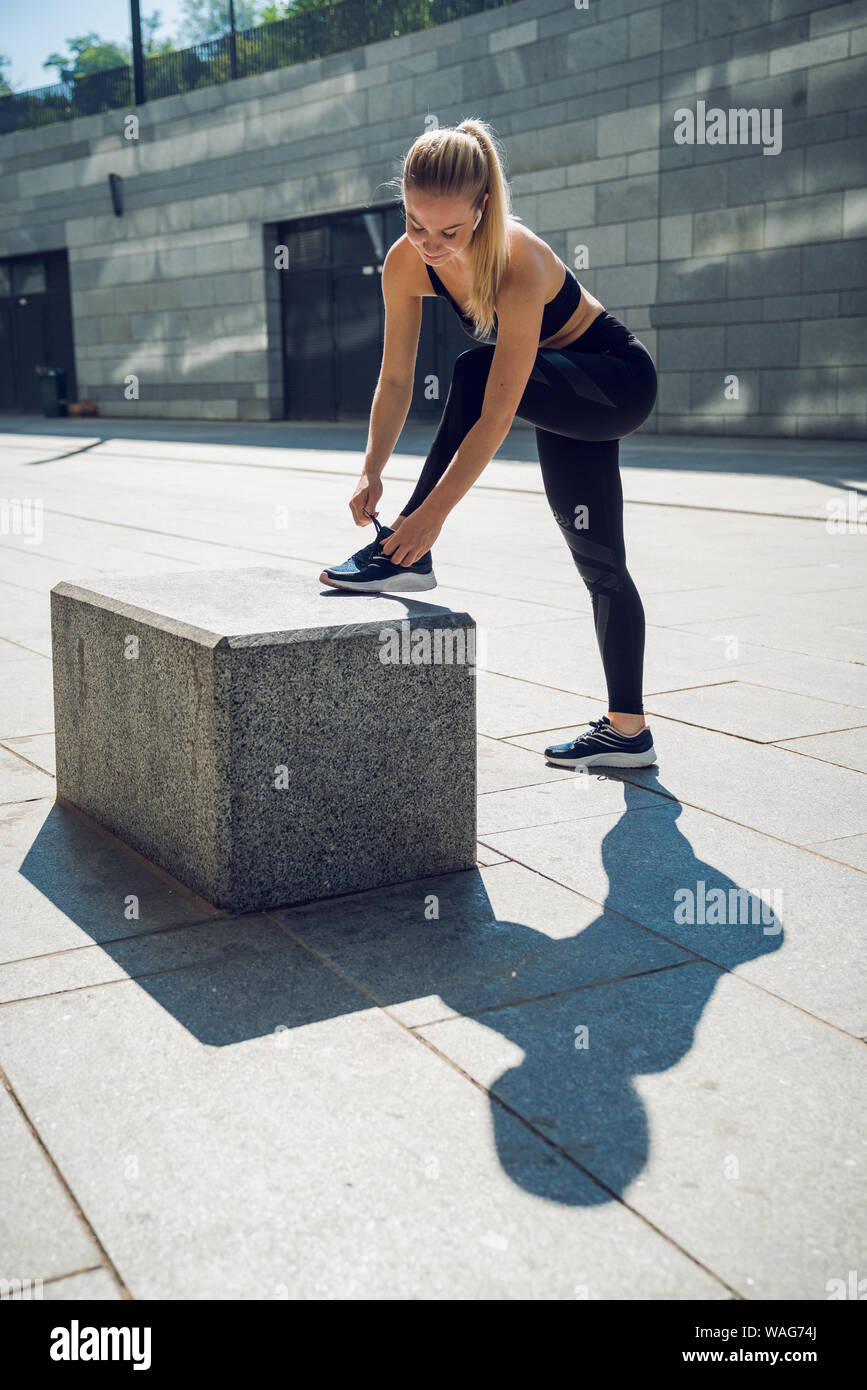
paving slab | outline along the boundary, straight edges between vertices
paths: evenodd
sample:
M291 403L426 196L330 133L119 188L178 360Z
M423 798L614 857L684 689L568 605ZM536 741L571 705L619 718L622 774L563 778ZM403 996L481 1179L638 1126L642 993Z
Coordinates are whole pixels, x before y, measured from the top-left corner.
M482 866L490 866L500 863L508 862L505 856L501 855L481 844L477 844L476 851L476 863Z
M25 735L49 732L54 728L54 712L50 665L42 656L32 655L3 663L3 680L0 686L0 737L4 740Z
M746 617L737 620L736 634L741 644L764 647L766 659L773 650L847 661L867 662L867 632L855 627L848 621L841 620L839 605L829 605L829 611L824 614L798 611L794 602L788 612L781 611L759 617ZM709 633L709 625L705 623L683 625L682 631L699 635Z
M858 833L867 821L861 774L832 765L794 758L789 750L774 744L755 744L744 739L653 714L650 725L659 762L647 769L595 769L594 776L626 781L641 787L664 788L673 798L795 844L805 844L825 837ZM517 737L509 742L540 755L546 746L574 736L575 730L568 725L562 729Z
M488 793L478 798L478 835L484 841L491 835L504 831L610 815L614 811L625 808L624 783L617 778L608 776L604 769L592 768L586 771L567 771L567 777L554 783L544 783ZM630 796L631 806L657 804L658 795L651 786L646 789L636 786Z
M205 966L161 976L158 997L133 981L0 1009L0 1048L13 1084L52 1135L53 1151L132 1298L466 1299L573 1298L582 1287L594 1298L728 1298L726 1287L617 1201L600 1201L597 1185L517 1119L498 1113L492 1126L491 1100L459 1072L302 949L251 962Z
M34 765L24 757L18 755L14 744L0 744L0 804L9 803L47 797L54 798L55 790L54 778Z
M19 660L23 658L37 654L30 650L13 641L0 638L0 663L5 663L12 660Z
M751 684L843 703L865 709L867 705L867 667L842 660L775 654L772 659L750 664L748 675ZM702 683L712 683L730 680L733 673L730 665L726 663L702 672ZM659 694L674 687L670 684L646 688L646 693Z
M531 625L564 617L568 611L551 604L526 601L519 598L483 594L476 588L463 588L440 582L437 587L433 601L459 612L471 612L481 630L486 630L503 627Z
M9 655L9 660L14 661L38 655L51 660L51 645L50 612L48 601L48 590L27 590L20 586L0 582L0 610L3 614L2 625L4 637L16 652L16 656Z
M718 1274L744 1299L825 1299L827 1281L858 1267L863 1255L862 1228L867 1206L863 1181L867 1139L863 1117L864 1051L862 1044L708 964L694 963L552 999L502 1009L481 1019L456 1019L421 1028L422 1036L517 1113L543 1129L573 1159Z
M867 772L867 724L847 731L799 738L783 741L780 746L802 755L828 762L863 773Z
M0 960L7 962L114 940L161 927L220 919L225 915L201 905L149 869L147 865L55 803L41 800L0 807L0 899L4 906L4 924L0 947Z
M531 627L494 629L488 633L484 665L492 673L572 691L597 700L607 698L604 676L592 621L587 617L578 622L573 618ZM722 622L713 636L699 637L681 629L647 626L644 663L644 690L667 690L698 685L710 679L706 672L726 661L725 675L714 679L732 680L739 671L767 658L767 650L740 642L730 663L727 659L729 626Z
M6 1195L0 1206L0 1245L4 1279L43 1280L99 1262L99 1251L54 1172L50 1163L8 1091L0 1086L0 1163ZM42 1135L50 1151L53 1135L47 1125Z
M53 733L34 735L5 740L0 745L21 758L50 774L53 779L56 772L55 741Z
M478 758L477 767L477 786L480 794L540 783L568 780L571 776L570 770L551 766L536 752L480 734L477 739Z
M123 1297L116 1282L106 1269L95 1269L56 1280L44 1285L42 1298L47 1301L120 1301Z
M859 708L806 696L775 691L753 685L746 678L707 686L701 686L648 697L645 703L648 716L659 714L697 726L712 729L761 743L782 743L799 736L854 728L861 724L864 716Z
M808 848L827 857L852 866L867 873L867 834L839 838L810 844Z
M709 588L648 593L643 602L647 623L656 626L666 627L701 621L730 621L739 617L759 614L762 610L759 601L748 591L735 591L730 588Z
M867 889L862 873L707 813L661 798L660 807L637 806L619 815L498 833L484 838L489 847L573 889L599 905L647 927L856 1036L867 1035L867 958L864 951L864 925L867 920ZM725 916L708 909L708 894L721 891Z
M211 920L187 926L173 927L113 940L101 946L82 947L29 958L0 965L0 1003L41 996L182 969L195 964L246 958L272 951L293 949L294 945L271 919L259 913L229 919Z
M586 722L588 711L587 698L545 686L503 676L489 670L479 670L477 674L477 729L480 734L500 738L562 725L571 718L576 722Z
M468 1013L664 966L685 958L684 950L622 920L612 918L578 895L516 864L504 863L465 874L426 880L385 892L359 895L334 903L279 911L272 914L286 929L408 1026L459 1013Z

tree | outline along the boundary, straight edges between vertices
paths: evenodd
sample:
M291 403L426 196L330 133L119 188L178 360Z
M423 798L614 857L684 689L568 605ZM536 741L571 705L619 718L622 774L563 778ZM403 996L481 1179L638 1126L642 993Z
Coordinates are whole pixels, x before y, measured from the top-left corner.
M161 23L161 15L159 11L155 11L149 16L142 16L142 44L144 56L149 57L175 51L172 39L168 37L157 39L156 32L159 28Z
M11 64L11 60L6 55L0 54L0 96L12 94L14 90L5 70L9 68Z
M290 18L293 14L331 7L335 0L283 0L282 4L277 0L269 0L262 11L260 17L260 23L268 23L283 20Z
M229 32L229 11L228 0L183 0L181 27L179 37L182 42L194 45L218 38ZM234 0L235 28L239 30L255 27L259 21L260 0Z
M131 47L102 39L95 33L91 32L85 35L65 40L70 55L54 53L45 60L42 67L56 67L61 80L69 80L69 73L73 80L96 72L131 66ZM142 47L146 57L175 50L171 38L156 39L156 34L161 22L160 11L154 11L151 15L142 17Z
M85 35L65 40L71 56L53 53L42 63L45 68L56 67L60 81L69 79L63 74L71 74L74 79L100 71L129 66L129 51L110 41L103 41L94 31Z

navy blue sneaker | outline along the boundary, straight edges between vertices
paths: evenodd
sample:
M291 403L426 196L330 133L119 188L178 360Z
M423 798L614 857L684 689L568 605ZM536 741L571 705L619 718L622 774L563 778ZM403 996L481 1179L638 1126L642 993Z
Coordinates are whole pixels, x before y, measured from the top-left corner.
M363 592L417 592L434 588L437 584L433 571L431 551L429 551L411 566L399 565L391 561L389 557L381 552L381 542L394 533L393 529L383 525L364 507L364 510L376 527L376 539L361 549L343 563L327 569L320 575L320 582L336 587Z
M596 766L631 767L651 766L657 759L649 726L630 738L614 730L607 715L598 720L590 721L590 730L578 736L571 742L547 747L544 754L547 760L559 766L574 768Z

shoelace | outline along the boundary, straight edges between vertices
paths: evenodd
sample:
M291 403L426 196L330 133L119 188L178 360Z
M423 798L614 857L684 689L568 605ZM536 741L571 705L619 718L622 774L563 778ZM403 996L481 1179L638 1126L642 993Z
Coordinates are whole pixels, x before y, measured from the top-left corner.
M371 563L376 560L380 560L385 563L392 564L394 563L389 556L380 551L377 553L378 548L382 537L382 532L387 529L378 520L373 514L368 511L366 507L362 506L362 510L373 522L376 529L376 540L370 544L372 547L369 559Z
M377 543L384 527L373 514L368 511L366 507L362 506L362 510L373 522L376 529Z
M598 732L602 727L611 727L603 718L590 721L590 730L579 737L575 742L580 742L591 739L596 736Z

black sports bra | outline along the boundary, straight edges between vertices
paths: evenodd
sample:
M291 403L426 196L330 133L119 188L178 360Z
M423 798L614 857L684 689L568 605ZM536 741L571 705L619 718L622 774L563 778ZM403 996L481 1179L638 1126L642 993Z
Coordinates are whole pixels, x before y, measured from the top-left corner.
M577 308L581 298L581 286L570 266L561 261L565 272L563 284L555 297L545 304L540 329L540 342L552 336L562 328ZM438 296L444 297L452 306L460 318L465 332L477 342L496 343L496 313L494 314L495 328L487 337L478 337L474 331L472 318L465 314L450 294L430 264L425 263L429 278Z

